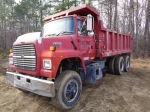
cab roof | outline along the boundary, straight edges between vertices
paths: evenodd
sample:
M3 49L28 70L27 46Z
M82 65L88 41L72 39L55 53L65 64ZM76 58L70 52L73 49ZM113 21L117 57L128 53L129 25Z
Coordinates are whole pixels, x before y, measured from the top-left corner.
M83 5L72 8L58 13L54 14L44 18L45 21L51 20L53 18L61 16L65 16L66 14L70 15L77 14L75 15L88 16L86 15L90 14L95 17L99 16L98 10L97 12L94 8L87 4L83 4Z

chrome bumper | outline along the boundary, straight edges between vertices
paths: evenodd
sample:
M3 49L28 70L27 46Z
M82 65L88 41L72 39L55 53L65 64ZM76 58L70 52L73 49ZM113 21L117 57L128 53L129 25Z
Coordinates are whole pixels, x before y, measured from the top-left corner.
M55 95L54 82L46 80L44 80L36 78L29 76L25 76L27 75L20 74L13 72L11 72L7 71L6 74L6 78L8 82L9 83L13 86L24 90L29 91L36 94L48 97L54 97Z

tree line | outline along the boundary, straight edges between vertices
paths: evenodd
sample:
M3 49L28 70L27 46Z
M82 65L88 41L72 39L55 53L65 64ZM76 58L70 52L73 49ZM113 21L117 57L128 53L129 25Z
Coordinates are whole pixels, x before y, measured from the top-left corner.
M112 29L118 32L125 33L132 32L133 38L133 55L137 58L142 56L144 58L147 54L150 58L150 4L150 0L22 0L18 3L17 4L15 0L0 0L0 49L7 49L11 48L13 43L16 39L19 36L25 33L32 32L41 31L41 26L42 28L44 20L43 22L44 17L76 6L86 3L90 5L100 12L100 17L103 21L104 24L106 28Z

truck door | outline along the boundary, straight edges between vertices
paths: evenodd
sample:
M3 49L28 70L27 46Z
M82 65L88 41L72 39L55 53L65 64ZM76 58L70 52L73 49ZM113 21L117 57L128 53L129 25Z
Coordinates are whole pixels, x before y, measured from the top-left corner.
M92 36L88 36L87 33L88 33L86 29L86 25L87 27L86 22L85 20L79 20L78 18L77 23L78 35L77 40L78 40L81 53L82 53L83 59L85 61L91 60L95 58L95 48L94 37Z

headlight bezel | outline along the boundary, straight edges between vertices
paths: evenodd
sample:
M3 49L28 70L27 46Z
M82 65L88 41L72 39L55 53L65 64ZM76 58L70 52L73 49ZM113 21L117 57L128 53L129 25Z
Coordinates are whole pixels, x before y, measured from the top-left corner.
M50 60L43 60L43 68L46 69L52 69L52 61Z
M9 65L13 65L13 58L9 58Z

